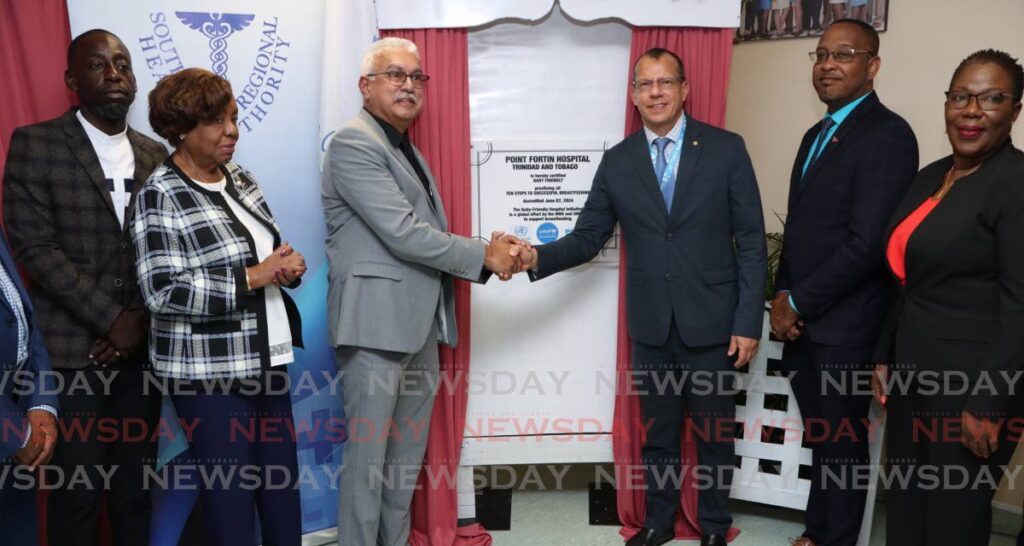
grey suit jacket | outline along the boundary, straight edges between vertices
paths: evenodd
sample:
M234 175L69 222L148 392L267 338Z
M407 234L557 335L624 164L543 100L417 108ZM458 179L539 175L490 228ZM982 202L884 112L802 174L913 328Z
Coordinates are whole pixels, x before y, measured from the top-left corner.
M329 332L332 344L409 353L417 352L435 332L430 329L441 305L446 313L441 341L453 346L457 343L453 277L476 281L481 279L486 243L448 233L447 219L429 168L417 149L416 155L432 186L434 198L430 198L406 157L389 142L383 129L367 111L361 110L358 115L336 133L329 146L322 177L322 199L327 226L326 251L330 267L328 297Z

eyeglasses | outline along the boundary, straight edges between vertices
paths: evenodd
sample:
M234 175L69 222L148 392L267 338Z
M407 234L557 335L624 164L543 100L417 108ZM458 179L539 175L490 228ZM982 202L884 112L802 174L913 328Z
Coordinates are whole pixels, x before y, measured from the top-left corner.
M390 83L396 86L400 86L404 84L407 79L411 79L415 88L423 88L425 84L431 77L427 75L419 72L408 74L399 70L390 70L382 72L366 74L367 77L385 75Z
M876 52L868 50L861 50L849 48L835 50L831 52L825 49L819 49L808 53L810 60L816 64L820 64L826 62L830 56L838 63L846 64L852 62L855 58L857 54L866 54L870 56L874 56Z
M656 80L634 80L632 84L634 89L637 91L646 93L651 91L656 83L660 89L661 88L672 89L678 87L686 78L677 77L675 78L663 78Z
M969 105L971 98L975 98L980 109L986 111L992 111L1007 103L1013 98L1011 95L998 91L991 91L977 94L973 94L961 91L944 91L946 98L946 105L951 108L959 110L965 108Z

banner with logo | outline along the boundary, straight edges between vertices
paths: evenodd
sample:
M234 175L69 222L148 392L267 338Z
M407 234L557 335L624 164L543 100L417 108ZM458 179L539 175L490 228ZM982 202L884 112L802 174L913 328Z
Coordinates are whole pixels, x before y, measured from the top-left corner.
M480 27L501 20L539 21L551 13L556 0L493 0L486 2L475 0L378 0L376 4L380 29ZM588 22L613 18L638 26L738 27L740 20L740 1L682 0L645 0L641 2L618 0L557 0L561 11L578 21Z
M358 65L358 58L377 31L372 17L350 18L350 9L373 15L373 0L318 1L285 3L268 0L79 0L68 5L72 36L93 28L106 28L120 37L130 51L139 91L128 119L133 128L156 138L148 123L147 95L161 77L188 67L202 67L225 77L232 83L239 109L240 138L234 161L253 172L283 232L284 239L305 255L309 271L299 289L293 293L303 318L305 349L296 351L296 363L290 366L293 408L299 461L304 533L336 525L338 471L340 467L341 445L337 427L324 425L342 419L340 389L326 332L326 262L323 251L324 223L321 210L319 166L321 103L358 109L358 93L336 93L331 85L324 89L332 94L321 98L322 73L330 75L331 83L343 86L350 73L325 70L325 32L332 66ZM157 491L152 545L174 545L197 493L193 491ZM160 445L159 463L170 463L188 447L181 440ZM173 411L173 405L165 402L165 411Z
M324 18L323 59L319 135L321 159L335 130L357 114L362 105L362 99L357 84L361 71L362 55L371 43L378 39L377 18L373 0L326 1Z

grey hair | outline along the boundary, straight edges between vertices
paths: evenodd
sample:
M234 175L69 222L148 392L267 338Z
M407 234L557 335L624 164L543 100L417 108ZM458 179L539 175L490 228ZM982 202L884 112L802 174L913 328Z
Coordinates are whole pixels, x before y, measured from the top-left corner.
M376 41L371 45L362 58L361 67L361 74L365 76L371 74L374 70L376 60L383 51L396 49L408 52L419 57L418 49L415 43L407 39L395 37L386 37Z

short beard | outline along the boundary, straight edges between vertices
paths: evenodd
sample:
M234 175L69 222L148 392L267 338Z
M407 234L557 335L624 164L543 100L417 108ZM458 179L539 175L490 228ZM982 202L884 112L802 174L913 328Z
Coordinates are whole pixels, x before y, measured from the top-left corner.
M115 122L124 121L130 108L130 104L113 102L95 105L89 109L99 117L108 121Z

